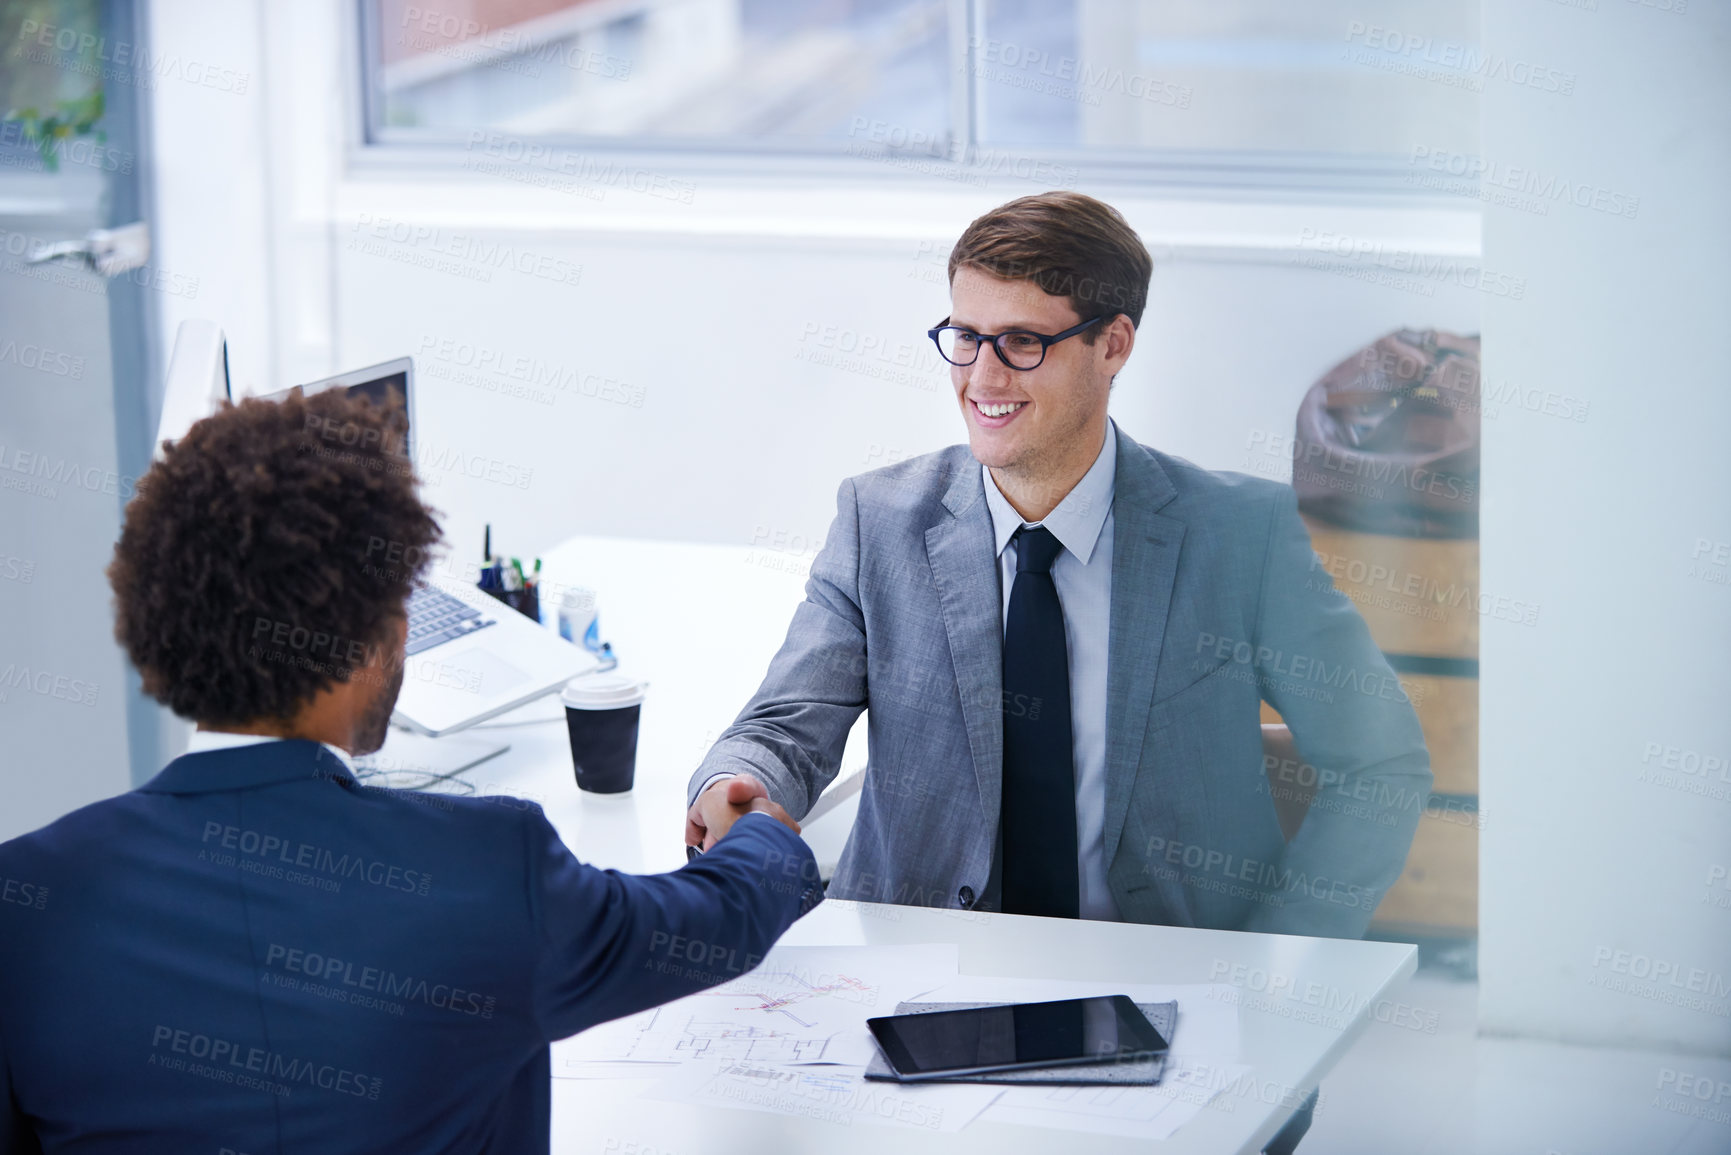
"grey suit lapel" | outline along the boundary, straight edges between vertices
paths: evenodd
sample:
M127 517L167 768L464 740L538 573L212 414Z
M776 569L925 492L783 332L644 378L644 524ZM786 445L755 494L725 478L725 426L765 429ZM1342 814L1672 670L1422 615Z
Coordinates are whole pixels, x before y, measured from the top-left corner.
M995 829L999 819L1002 766L1001 678L1002 674L1002 609L992 523L979 466L970 458L957 472L942 500L950 515L926 531L927 553L940 602L987 829Z
M1120 431L1113 506L1114 526L1112 586L1108 649L1108 694L1105 855L1108 865L1116 855L1138 769L1185 525L1156 512L1176 495L1176 490L1160 463L1145 449Z

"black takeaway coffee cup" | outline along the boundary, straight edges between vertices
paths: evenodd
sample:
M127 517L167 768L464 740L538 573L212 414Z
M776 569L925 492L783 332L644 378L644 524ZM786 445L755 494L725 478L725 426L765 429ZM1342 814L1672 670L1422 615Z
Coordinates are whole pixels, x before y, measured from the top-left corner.
M641 707L647 684L612 672L579 677L566 684L561 696L564 704L577 785L584 791L599 794L618 794L632 791Z

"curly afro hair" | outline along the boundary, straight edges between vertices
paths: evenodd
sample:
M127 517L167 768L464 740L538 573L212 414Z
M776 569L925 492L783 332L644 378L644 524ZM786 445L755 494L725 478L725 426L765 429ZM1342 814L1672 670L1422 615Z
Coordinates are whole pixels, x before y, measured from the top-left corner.
M297 389L281 402L246 399L196 423L141 479L107 572L115 597L115 635L142 676L144 690L177 714L211 726L290 719L321 690L350 678L390 637L440 531L432 511L422 504L405 446L407 425L402 412L335 389L306 398Z

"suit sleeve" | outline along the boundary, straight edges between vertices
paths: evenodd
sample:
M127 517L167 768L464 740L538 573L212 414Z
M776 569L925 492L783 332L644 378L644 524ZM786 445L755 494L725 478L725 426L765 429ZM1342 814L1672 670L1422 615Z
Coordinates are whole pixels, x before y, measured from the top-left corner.
M688 789L688 803L715 774L748 772L763 781L771 797L797 819L804 816L838 772L849 732L867 703L866 634L859 593L860 552L858 498L851 478L839 487L836 515L822 549L814 559L804 601L797 608L784 641L758 690L735 721L725 730L692 777Z
M1282 487L1271 513L1255 641L1258 682L1264 698L1276 708L1291 729L1300 757L1318 768L1321 784L1299 831L1287 847L1279 873L1278 901L1260 904L1244 930L1333 937L1362 937L1383 894L1399 877L1431 787L1430 759L1413 705L1371 636L1358 610L1318 565L1292 489Z
M561 1039L601 1022L644 1010L737 977L753 969L788 926L823 899L816 862L803 840L768 814L747 814L708 853L677 871L654 875L631 875L584 865L574 858L538 808L526 812L531 904L540 934L534 988L537 1017L546 1040Z

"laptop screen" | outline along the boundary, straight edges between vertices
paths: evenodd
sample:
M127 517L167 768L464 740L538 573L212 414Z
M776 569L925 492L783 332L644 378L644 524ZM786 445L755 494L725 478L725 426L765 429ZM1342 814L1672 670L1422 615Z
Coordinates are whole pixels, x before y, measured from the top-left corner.
M409 358L399 359L298 386L308 396L343 387L351 397L358 395L365 396L378 406L398 408L404 415L404 444L387 446L387 451L413 458L413 409L410 384L413 364ZM262 396L263 400L280 401L292 390L283 390L276 393Z
M364 395L381 407L399 407L407 414L407 372L398 372L389 375L347 386L349 396ZM323 391L317 385L303 387L309 393Z

